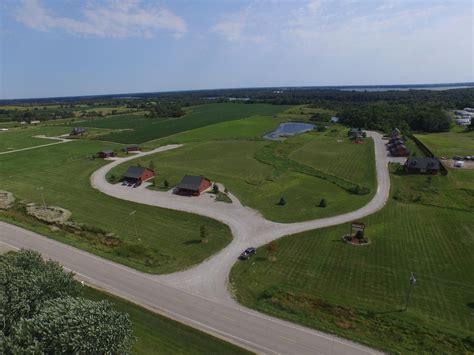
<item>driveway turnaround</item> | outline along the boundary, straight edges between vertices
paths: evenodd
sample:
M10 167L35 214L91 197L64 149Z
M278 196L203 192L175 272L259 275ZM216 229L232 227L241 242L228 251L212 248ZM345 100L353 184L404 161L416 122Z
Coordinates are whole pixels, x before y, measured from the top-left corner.
M378 187L374 198L365 206L355 211L337 216L304 222L287 224L268 221L255 210L244 206L231 194L232 204L217 202L205 195L195 198L176 196L170 193L148 190L143 186L135 189L109 184L105 179L107 172L116 165L135 158L172 149L177 149L182 145L170 145L124 158L118 158L97 170L91 177L92 186L104 193L120 199L208 216L229 225L233 235L233 241L225 248L202 263L186 271L165 275L148 275L79 250L29 231L0 222L0 241L10 246L37 250L46 257L58 261L65 267L76 272L79 278L91 284L177 320L249 349L262 353L305 354L368 354L376 351L358 344L255 312L236 303L228 291L228 276L231 268L242 250L250 246L258 247L283 236L344 223L362 218L379 210L384 206L389 196L390 182L387 166L388 162L384 141L379 133L367 132L374 141Z

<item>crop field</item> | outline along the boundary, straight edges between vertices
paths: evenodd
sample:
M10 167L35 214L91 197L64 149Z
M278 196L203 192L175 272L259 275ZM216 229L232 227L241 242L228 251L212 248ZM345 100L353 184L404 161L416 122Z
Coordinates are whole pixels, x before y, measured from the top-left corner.
M56 142L53 140L32 137L37 135L56 136L68 133L72 130L68 127L54 126L47 127L39 126L37 127L17 128L6 131L0 131L0 152L1 152L46 144Z
M157 145L172 142L187 142L184 147L135 160L143 166L148 166L152 160L157 176L154 182L160 187L166 179L171 187L176 186L185 174L204 175L214 181L222 183L246 205L258 210L268 219L283 222L293 222L329 216L353 210L367 203L375 190L373 142L368 138L364 144L356 145L350 142L341 127L325 133L312 133L291 138L284 142L271 142L263 140L260 136L276 127L281 120L277 118L254 117L210 126L147 143L147 145ZM370 193L363 195L351 194L332 180L345 184L363 184L370 189ZM311 150L320 144L328 150L335 149L343 155L334 162L322 152L314 151L315 159L311 159ZM121 176L129 164L124 164L115 168L109 175ZM323 197L329 202L325 209L318 206ZM283 195L287 203L284 207L276 205ZM304 161L300 162L291 160L293 152ZM347 168L347 165L358 167L353 175ZM334 170L326 167L334 164ZM342 176L335 176L343 171Z
M155 273L163 273L177 271L198 263L224 247L231 239L231 234L227 226L210 219L198 216L124 201L107 196L91 188L89 178L90 174L105 163L99 159L93 160L87 157L103 149L119 149L121 145L108 142L81 140L73 142L0 156L0 188L13 192L19 201L41 203L41 192L38 188L42 188L47 205L59 206L71 210L73 221L85 224L91 233L83 236L67 231L52 231L48 226L25 215L22 207L0 213L0 218L34 230L61 241L146 272ZM206 225L209 236L207 244L200 243L199 230L201 225ZM104 237L104 233L115 233L114 244L110 245ZM136 234L130 214L131 211L136 211L135 218L138 227Z
M180 118L167 119L157 118L148 118L143 115L121 115L117 117L86 121L74 124L74 126L79 126L103 128L118 129L127 129L126 131L114 132L103 136L99 139L122 143L143 143L147 141L164 137L177 133L221 122L235 120L256 115L260 115L271 116L288 108L288 106L279 106L264 104L246 104L216 103L197 106L193 107L186 115Z
M164 354L250 354L247 351L238 347L195 329L162 316L122 299L88 287L84 289L84 297L95 300L106 300L114 304L115 309L119 311L128 313L133 324L133 330L136 340L132 349L132 354L151 354L155 353Z
M449 132L426 134L416 134L416 137L419 139L432 150L436 156L450 158L456 155L463 156L474 155L474 131L469 132L464 129L459 127L455 127Z
M272 315L349 338L394 353L461 353L474 351L474 259L471 254L474 249L474 228L473 211L474 185L466 183L474 174L429 177L423 176L405 175L392 167L392 197L383 210L362 220L367 224L366 235L372 244L356 247L343 243L341 237L349 231L349 224L287 236L273 243L272 249L265 246L259 249L255 258L235 265L231 274L231 282L237 298L244 305ZM410 287L409 278L412 271L417 278L407 311L403 311Z

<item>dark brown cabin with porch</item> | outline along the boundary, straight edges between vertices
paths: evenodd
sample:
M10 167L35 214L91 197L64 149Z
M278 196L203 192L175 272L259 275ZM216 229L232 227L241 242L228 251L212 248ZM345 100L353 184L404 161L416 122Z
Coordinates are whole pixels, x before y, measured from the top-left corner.
M407 159L405 164L405 168L407 172L417 174L426 174L435 175L439 173L440 168L440 164L439 160L435 158L423 157L411 157Z

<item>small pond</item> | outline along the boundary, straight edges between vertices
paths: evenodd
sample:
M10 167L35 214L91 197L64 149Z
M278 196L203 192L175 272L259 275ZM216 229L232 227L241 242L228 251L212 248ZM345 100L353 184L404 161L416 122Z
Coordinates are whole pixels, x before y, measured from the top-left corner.
M293 136L294 135L304 133L313 130L315 127L315 125L306 123L296 122L288 122L280 124L278 128L272 132L268 133L263 136L265 139L272 140L282 140L289 136Z

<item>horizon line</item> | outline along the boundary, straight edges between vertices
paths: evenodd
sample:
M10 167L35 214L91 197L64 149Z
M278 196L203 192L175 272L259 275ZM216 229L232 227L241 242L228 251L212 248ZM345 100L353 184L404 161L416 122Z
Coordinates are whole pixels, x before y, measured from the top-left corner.
M92 98L126 96L130 96L132 97L142 95L162 94L191 92L208 91L235 90L256 89L309 89L313 88L326 89L332 89L383 88L420 87L453 86L463 86L474 87L474 82L452 82L448 83L427 83L423 84L419 83L415 84L385 84L359 85L326 85L304 86L264 86L242 87L226 87L202 89L186 89L174 90L154 91L102 94L89 94L79 95L57 96L36 97L24 98L16 98L0 99L0 104L11 101L30 101L39 100L43 101L50 100L62 100L84 98Z

